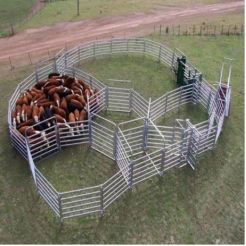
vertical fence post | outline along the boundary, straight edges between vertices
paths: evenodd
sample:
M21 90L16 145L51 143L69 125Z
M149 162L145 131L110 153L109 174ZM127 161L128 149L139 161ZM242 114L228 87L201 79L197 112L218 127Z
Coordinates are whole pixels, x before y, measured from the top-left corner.
M58 147L59 150L61 150L60 135L59 128L59 124L58 126L57 121L55 127L56 136L56 140Z
M60 222L63 223L63 217L62 208L62 204L61 200L62 196L59 192L58 195L58 202L59 208Z
M164 173L165 161L165 148L164 148L162 149L161 150L161 160L160 173L161 178L162 177Z
M78 55L78 63L80 64L81 57L80 56L80 44L77 49Z
M216 123L216 125L214 137L214 141L212 149L214 149L216 145L217 141L217 137L218 127L218 123Z
M230 25L228 25L228 29L227 34L229 37L230 33Z
M57 72L57 66L56 55L54 58L53 67L53 71L56 72Z
M114 156L116 162L117 160L117 154L118 140L118 135L119 127L117 123L114 135Z
M144 121L144 125L143 140L143 151L147 151L148 134L149 119L147 118L145 118Z
M38 71L38 65L36 65L35 68L35 76L36 84L39 80Z
M180 87L179 101L178 106L178 112L180 112L180 108L182 97L183 91L183 87Z
M172 63L171 67L174 71L174 63L175 55L175 51L173 51L172 58Z
M129 186L130 190L132 190L133 180L133 162L131 159L131 162L129 166Z
M30 65L34 64L32 62L32 61L31 57L30 52L28 52L29 62L30 60Z
M162 31L162 25L160 23L160 29L159 34L161 37Z
M159 53L159 58L158 62L160 62L161 58L161 50L162 46L160 44Z
M64 70L68 69L67 68L67 52L65 52L64 57ZM65 74L65 71L64 72Z
M80 0L77 0L77 16L81 15L80 14Z
M180 154L179 163L181 163L182 157L186 158L185 159L187 158L187 154L186 152L186 156L183 156L184 145L185 146L187 146L187 129L185 129L187 128L183 129L182 138L182 140L180 148Z
M167 111L168 100L168 96L167 94L165 101L164 115L164 118Z
M88 96L87 99L87 106L88 118L88 122L89 138L89 144L91 148L92 145L92 124L91 113L90 104L90 100Z
M106 86L105 91L105 97L106 111L108 110L109 104L109 90L108 86Z
M176 125L174 125L172 129L172 145L174 143L176 132Z
M101 210L100 212L100 216L101 218L104 214L104 210L103 199L104 201L103 192L103 185L101 185L100 188L100 210Z
M88 121L89 135L89 145L91 148L92 144L92 119L91 114L92 113L88 112Z
M208 96L207 106L206 107L208 113L209 111L210 106L212 95L212 90L210 90L209 97Z
M133 95L133 90L131 87L129 94L129 110L131 114L132 110L132 102L133 98L132 93Z
M14 68L12 64L10 56L9 57L10 69L11 70Z
M196 101L197 104L200 103L201 93L201 83L197 81L199 87L198 88L197 103Z

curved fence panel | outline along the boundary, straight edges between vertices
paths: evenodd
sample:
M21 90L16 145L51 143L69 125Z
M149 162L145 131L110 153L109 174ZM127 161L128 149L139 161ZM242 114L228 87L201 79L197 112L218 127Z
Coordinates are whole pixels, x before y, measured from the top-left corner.
M59 140L60 146L61 147L71 146L81 144L86 144L90 142L90 140L89 125L88 120L83 120L85 121L78 121L74 123L58 123L59 136Z
M104 183L102 187L103 187L103 208L105 209L121 196L124 193L129 189L129 187L128 183L125 178L122 174L122 171L124 172L123 173L127 172L127 170L122 170L121 171L118 172Z
M95 120L91 122L91 130L90 143L92 147L92 148L102 153L110 158L114 160L115 158L114 146L115 140L115 133L116 125L114 122L107 120L103 118L98 115L94 115L95 119Z
M126 112L130 112L130 105L131 89L120 88L112 87L107 87L108 89L108 103L107 108L109 111Z
M36 167L35 166L35 170L36 184L37 190L40 195L55 213L59 218L60 216L60 208L59 195L57 191L55 189L50 183Z
M99 213L101 212L101 198L102 200L101 191L101 187L99 186L96 186L92 187L66 192L59 193L59 200L61 209L60 210L61 217L62 219L66 219L74 217L82 216L90 214Z
M146 117L148 114L148 110L149 104L138 92L134 91L132 91L131 98L131 109L140 117Z
M28 156L26 144L26 140L24 136L18 131L12 127L9 127L9 130L11 139L11 143L14 148L19 152L24 159L28 160Z

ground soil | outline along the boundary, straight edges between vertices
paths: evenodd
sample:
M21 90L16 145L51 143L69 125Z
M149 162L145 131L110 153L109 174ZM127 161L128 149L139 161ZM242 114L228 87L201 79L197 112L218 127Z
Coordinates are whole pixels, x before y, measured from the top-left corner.
M0 39L0 59L27 54L29 52L40 52L59 48L63 48L65 43L73 42L74 44L92 40L111 37L144 35L152 31L154 25L159 23L172 24L179 24L186 19L210 15L218 15L222 13L239 10L244 8L244 1L237 0L220 3L207 5L194 5L185 7L169 7L163 10L158 10L147 13L137 13L120 16L103 17L92 20L84 20L77 22L66 22L57 24L53 26L34 29L29 29L14 36Z

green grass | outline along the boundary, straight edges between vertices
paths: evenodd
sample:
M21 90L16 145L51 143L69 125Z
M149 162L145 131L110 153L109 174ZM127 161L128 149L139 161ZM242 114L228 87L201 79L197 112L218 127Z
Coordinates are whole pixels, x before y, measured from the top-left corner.
M118 170L116 163L103 155L90 148L86 145L78 146L66 148L61 152L56 154L51 157L40 162L37 165L39 169L48 179L57 190L61 192L75 190L79 188L83 188L90 187L104 183L108 179L115 174Z
M158 98L165 93L172 89L176 88L176 85L173 81L174 77L169 68L153 60L148 57L142 56L128 55L120 55L114 56L108 56L104 58L92 59L80 64L78 67L83 69L88 73L92 74L101 81L109 86L124 87L131 87L138 92L148 101L150 96L153 101ZM130 80L132 83L124 82L114 82L110 79L121 80Z
M91 1L87 0L80 0L80 16L77 16L77 1L73 0L68 0L64 1L55 1L48 4L38 13L35 15L29 23L25 24L24 28L36 27L40 27L46 25L53 25L53 24L65 21L77 21L83 19L89 19L101 17L106 16L110 16L123 14L127 14L137 12L147 12L153 10L167 8L171 6L183 6L189 4L200 3L209 4L219 2L219 0L187 0L183 1L179 0L154 0L150 1L140 0L127 0L123 1L107 0L95 0Z
M11 147L7 129L6 116L8 99L19 81L31 71L27 68L0 78L0 106L0 166L1 170L0 175L0 243L7 243L93 243L213 243L244 243L244 101L244 76L243 37L170 37L166 40L160 39L172 47L178 47L185 52L192 62L203 72L205 77L212 83L218 79L221 64L223 56L235 58L232 76L232 82L233 94L231 112L219 141L216 149L204 155L195 171L187 167L167 172L161 180L153 178L137 186L132 193L127 193L106 210L104 217L100 220L93 217L80 218L68 221L61 227L58 221L48 207L36 194L31 175L26 163ZM104 177L98 173L98 182L114 171L113 165L107 166L105 159L95 163L100 156L95 154L92 165L102 165L102 169L106 168ZM110 76L120 75L117 59L123 58L107 58L112 64L112 68L108 71ZM67 160L77 150L70 148L60 164L64 171L68 171ZM151 70L146 58L142 60L142 66L148 65L140 71ZM83 163L89 167L89 161L85 159L76 170L83 170ZM73 163L68 163L75 166L79 162L78 155L74 155ZM139 69L132 65L129 69L129 75L134 73L130 70ZM46 163L44 168L48 175L49 167ZM161 65L153 63L151 69ZM154 40L159 40L159 36L152 36ZM52 171L53 159L49 162ZM131 63L137 57L129 58ZM160 69L160 78L164 70ZM138 70L134 72L142 77ZM68 186L73 181L67 180ZM61 178L72 178L67 175ZM158 87L158 79L154 82ZM113 73L114 65L117 72ZM107 77L103 71L102 76ZM163 87L162 91L169 89ZM85 150L81 153L85 156ZM163 84L167 81L163 79Z
M10 1L0 0L0 38L1 36L1 30L3 30L3 27L9 28L11 23L12 24L14 25L25 19L29 13L35 1L36 0L12 0Z

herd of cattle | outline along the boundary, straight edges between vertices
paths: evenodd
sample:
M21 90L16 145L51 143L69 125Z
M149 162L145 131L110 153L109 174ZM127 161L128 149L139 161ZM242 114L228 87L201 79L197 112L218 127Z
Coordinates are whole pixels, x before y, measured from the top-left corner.
M72 136L73 134L73 127L83 127L83 121L88 119L87 105L89 98L94 103L98 103L98 97L96 94L97 91L92 89L91 87L81 80L67 75L60 75L56 73L50 73L47 80L38 82L31 88L25 91L17 100L15 110L12 111L12 119L13 127L19 131L24 136L30 136L41 133L46 129L57 123L69 128Z

